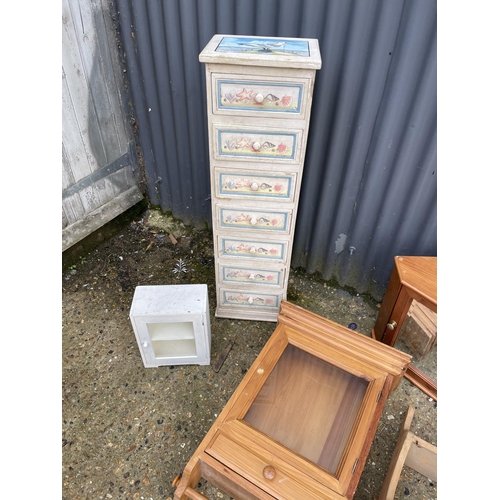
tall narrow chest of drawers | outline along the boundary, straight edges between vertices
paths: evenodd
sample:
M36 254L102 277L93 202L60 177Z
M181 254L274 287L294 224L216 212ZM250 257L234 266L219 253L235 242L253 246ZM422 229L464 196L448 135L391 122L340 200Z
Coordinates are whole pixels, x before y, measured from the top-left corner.
M322 64L317 39L307 39L215 35L200 54L199 59L206 67L207 106L211 183L211 200L217 296L216 317L276 321L281 303L286 297L292 249L309 125L315 74Z

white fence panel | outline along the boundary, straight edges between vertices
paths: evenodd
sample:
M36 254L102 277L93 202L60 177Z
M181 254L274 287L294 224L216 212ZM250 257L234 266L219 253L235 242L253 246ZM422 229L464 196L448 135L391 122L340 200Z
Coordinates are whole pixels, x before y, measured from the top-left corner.
M105 0L62 0L62 231L62 251L67 249L142 199L136 175L135 150L132 131L123 108L121 72L109 6Z

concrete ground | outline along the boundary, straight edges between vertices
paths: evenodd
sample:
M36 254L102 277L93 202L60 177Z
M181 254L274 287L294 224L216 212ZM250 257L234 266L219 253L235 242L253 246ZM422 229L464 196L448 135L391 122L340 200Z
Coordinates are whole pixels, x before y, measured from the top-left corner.
M148 210L123 221L107 235L104 227L96 236L101 243L90 251L83 241L63 257L62 291L62 500L128 499L135 500L167 500L173 498L172 480L179 474L275 328L275 323L215 318L215 281L211 232L194 230L155 210ZM207 283L209 292L212 340L211 359L213 364L231 341L235 342L220 371L216 373L211 366L186 365L144 368L129 317L129 312L136 285ZM412 431L421 438L437 446L437 404L404 378L400 385L388 399L354 498L358 500L374 500L381 488L406 410L411 403L415 409ZM345 326L355 322L357 334L369 335L377 317L379 303L293 269L288 290L288 300ZM405 466L396 493L398 499L415 498L428 500L437 498L437 484ZM229 496L202 481L198 490L211 499L229 500ZM436 348L421 363L428 374L436 376ZM179 265L179 258L185 263L186 272L173 272Z

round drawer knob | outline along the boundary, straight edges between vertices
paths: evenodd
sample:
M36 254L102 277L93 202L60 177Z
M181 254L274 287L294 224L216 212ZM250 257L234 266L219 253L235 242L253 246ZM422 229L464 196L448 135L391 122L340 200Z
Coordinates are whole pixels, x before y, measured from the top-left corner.
M252 147L255 151L259 151L261 147L261 144L257 141L255 141L252 145Z
M259 94L256 94L254 98L257 103L262 103L264 99L264 97L261 93L257 93Z
M265 478L271 480L275 478L276 472L273 466L266 466L263 470L263 474Z
M390 330L395 330L397 326L397 325L396 321L393 320L391 321L387 324L387 328Z

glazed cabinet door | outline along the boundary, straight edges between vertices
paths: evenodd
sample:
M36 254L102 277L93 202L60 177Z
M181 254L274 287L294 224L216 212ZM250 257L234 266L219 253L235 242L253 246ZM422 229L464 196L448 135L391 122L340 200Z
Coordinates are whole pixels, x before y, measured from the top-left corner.
M215 422L187 467L188 472L197 463L215 462L221 465L220 476L229 479L246 491L262 492L254 498L295 500L312 499L321 500L352 499L362 471L385 403L389 395L399 382L410 361L411 357L379 342L334 323L282 300L276 329ZM188 475L180 491L197 477Z

